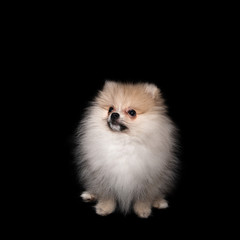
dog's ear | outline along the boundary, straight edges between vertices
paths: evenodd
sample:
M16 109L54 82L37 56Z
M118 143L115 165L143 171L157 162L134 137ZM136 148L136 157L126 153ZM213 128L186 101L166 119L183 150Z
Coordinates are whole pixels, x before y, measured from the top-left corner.
M111 80L106 80L104 86L103 87L103 91L111 89L117 86L117 83Z
M144 84L145 92L149 94L150 94L153 99L157 99L160 95L160 89L154 84L150 83L146 83Z

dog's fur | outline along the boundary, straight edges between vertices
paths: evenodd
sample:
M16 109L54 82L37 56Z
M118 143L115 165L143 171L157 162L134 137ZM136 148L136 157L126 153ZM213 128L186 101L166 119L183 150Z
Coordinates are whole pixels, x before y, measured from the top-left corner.
M126 214L132 205L135 212L139 217L147 218L151 213L151 207L161 208L165 208L169 205L165 199L166 194L171 190L174 182L176 169L178 162L175 155L176 143L176 128L170 119L167 115L167 110L159 89L154 84L144 83L130 84L132 83L119 83L111 81L106 81L103 89L98 94L92 103L87 109L83 119L80 123L77 132L77 162L81 179L86 189L82 196L85 201L90 201L94 200L98 201L96 208L96 213L102 215L107 215L113 212L118 204L119 208ZM115 121L112 121L111 113L118 113L119 118ZM134 109L137 116L131 116L128 111Z

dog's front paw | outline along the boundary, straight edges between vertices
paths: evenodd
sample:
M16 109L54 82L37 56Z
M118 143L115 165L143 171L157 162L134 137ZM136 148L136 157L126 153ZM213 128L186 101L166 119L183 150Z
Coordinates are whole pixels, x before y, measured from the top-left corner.
M148 218L150 216L151 212L151 205L148 203L140 202L138 202L134 204L134 211L137 215L138 217L143 218Z
M95 206L96 212L98 215L105 216L110 214L115 211L116 204L114 200L106 200L104 201L99 201L97 205Z

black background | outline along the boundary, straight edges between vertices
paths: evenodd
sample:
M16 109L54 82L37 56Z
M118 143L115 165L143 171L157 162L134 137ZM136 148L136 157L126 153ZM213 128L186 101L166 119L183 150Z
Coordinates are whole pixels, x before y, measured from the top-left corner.
M219 89L223 87L222 79L226 79L226 69L222 63L224 51L219 51L220 45L208 28L203 36L197 31L188 32L191 27L185 31L180 27L171 35L167 35L161 40L149 35L151 41L138 43L138 39L127 40L123 34L105 37L96 32L97 42L93 36L81 38L72 33L62 35L60 30L56 33L54 28L50 28L44 35L38 34L32 35L30 39L18 48L15 60L17 67L10 71L21 77L21 81L10 81L10 89L14 89L20 96L14 103L18 110L14 114L21 118L11 124L22 131L14 140L21 143L20 151L24 153L24 161L19 161L13 169L19 174L18 167L24 168L18 181L14 182L14 188L19 190L16 195L22 194L24 198L14 203L20 212L16 221L23 223L25 230L29 228L40 234L46 229L56 233L77 234L81 237L83 233L91 234L96 233L102 237L106 236L115 237L122 234L126 237L126 232L139 235L152 233L163 234L185 236L205 235L209 231L213 233L224 231L217 224L222 223L222 218L225 214L221 199L225 197L218 193L219 188L226 190L225 182L219 170L222 166L222 161L216 154L220 146L217 142L218 123L215 118L219 101L224 109L225 103ZM169 198L169 208L165 210L154 210L150 219L138 219L133 212L125 216L116 212L104 218L95 214L93 204L83 203L79 196L83 190L77 179L73 153L74 149L73 136L84 109L103 85L106 79L114 80L145 81L155 83L161 90L169 108L169 114L180 130L180 148L179 157L181 164L180 176L176 189ZM22 46L27 46L27 54ZM223 222L229 220L225 217ZM113 235L108 231L113 230ZM22 216L27 217L23 221Z
M199 61L195 59L180 59L176 62L160 62L153 65L130 63L127 67L124 63L124 59L115 63L95 64L75 63L75 60L60 59L53 63L48 71L41 71L39 82L34 84L36 91L31 93L36 101L33 117L36 121L31 122L34 136L33 147L34 153L34 168L30 170L33 175L30 185L32 198L28 202L32 210L30 219L41 219L43 226L58 232L68 229L79 234L83 232L86 227L91 226L102 234L110 228L116 229L121 232L121 229L127 229L131 232L140 233L153 232L181 233L185 235L191 235L189 229L196 231L200 234L213 229L212 222L219 213L215 199L217 175L213 174L212 169L215 164L212 139L213 129L209 133L209 128L212 124L209 112L209 96L212 90L210 84L212 80L211 74L205 67L205 60ZM78 183L73 154L74 148L73 136L84 109L95 94L103 85L106 79L114 80L145 81L152 82L158 85L161 90L169 108L169 114L180 130L180 148L179 157L181 164L180 177L175 191L169 197L170 208L165 210L153 210L152 216L148 219L138 219L133 212L125 216L118 212L106 217L96 215L92 204L82 202L79 196L83 190L81 184Z

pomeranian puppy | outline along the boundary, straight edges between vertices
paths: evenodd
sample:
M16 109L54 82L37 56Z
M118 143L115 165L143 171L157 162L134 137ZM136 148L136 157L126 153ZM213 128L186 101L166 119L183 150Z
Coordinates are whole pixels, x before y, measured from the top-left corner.
M87 109L83 119L80 123L77 132L77 164L79 168L79 174L86 191L81 196L84 201L97 201L95 208L97 214L104 216L112 213L117 207L125 214L132 208L137 215L142 218L147 218L151 213L152 206L159 209L168 208L168 203L165 198L167 193L173 188L176 172L176 168L178 164L175 154L176 142L176 129L173 123L167 115L167 110L159 89L154 84L146 83L122 83L111 81L106 81L104 86Z

